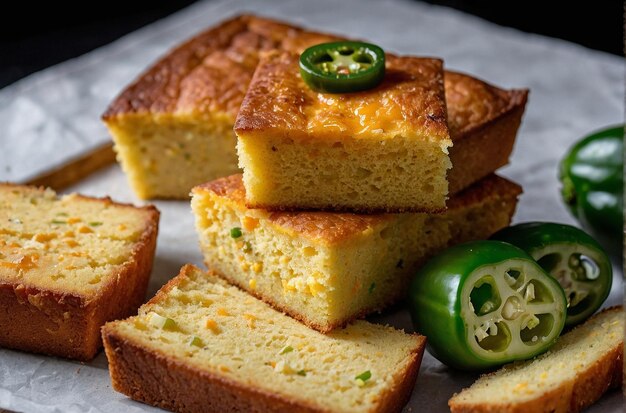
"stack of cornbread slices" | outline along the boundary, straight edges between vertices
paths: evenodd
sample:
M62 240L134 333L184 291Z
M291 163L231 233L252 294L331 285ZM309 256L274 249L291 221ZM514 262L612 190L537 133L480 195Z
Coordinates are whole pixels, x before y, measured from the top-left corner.
M413 273L428 258L452 244L486 237L509 224L522 188L492 173L508 161L527 98L526 90L505 91L466 75L444 71L441 59L387 55L387 76L376 89L349 95L329 95L312 92L298 75L297 54L310 45L340 38L311 32L263 18L239 16L199 35L168 54L124 91L103 115L116 143L119 159L139 197L186 197L192 186L192 207L208 274L188 266L140 311L139 317L107 325L103 331L114 388L138 400L178 411L398 411L406 401L415 380L424 344L424 338L355 320L400 300ZM235 141L243 174L236 174ZM304 338L312 350L290 344ZM172 380L154 380L167 370Z

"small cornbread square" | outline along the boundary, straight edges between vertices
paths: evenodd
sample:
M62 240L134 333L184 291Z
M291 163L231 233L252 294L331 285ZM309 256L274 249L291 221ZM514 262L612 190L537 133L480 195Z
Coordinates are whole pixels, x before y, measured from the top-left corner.
M443 214L410 213L373 215L319 211L272 211L247 208L241 175L236 175L193 188L192 205L205 263L222 277L313 328L323 332L331 331L358 317L380 310L401 298L416 269L429 258L449 245L475 239L486 238L496 231L508 225L515 208L520 187L493 174L450 200L448 210Z
M386 71L383 83L372 89L355 93L334 94L318 93L305 84L299 74L298 54L275 51L262 57L241 106L234 129L238 139L237 150L249 207L279 210L300 209L346 210L367 212L440 211L445 209L448 190L447 171L451 166L448 149L452 144L447 127L442 61L438 59L387 55Z
M109 198L97 199L73 194L59 197L50 189L4 184L0 184L0 326L0 346L10 348L83 360L92 359L101 346L100 328L106 321L126 317L134 312L143 302L152 265L158 228L159 212L151 206L141 208L112 202Z
M408 400L415 382L424 350L425 337L414 334L410 335L390 327L359 321L333 333L325 335L310 329L212 274L187 265L144 306L135 317L106 324L102 331L113 388L136 400L176 412L198 413L211 412L399 412Z
M598 400L608 389L621 388L623 381L623 370L625 314L622 306L605 309L589 319L583 324L562 335L549 351L532 359L508 364L496 371L482 376L473 384L452 397L448 403L452 413L531 412L543 413L560 412L581 412Z

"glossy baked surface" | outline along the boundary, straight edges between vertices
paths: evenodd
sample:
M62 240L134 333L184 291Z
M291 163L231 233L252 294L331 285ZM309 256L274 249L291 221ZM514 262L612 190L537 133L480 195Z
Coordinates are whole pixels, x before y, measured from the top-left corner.
M272 52L262 58L241 107L235 126L235 132L261 132L270 130L294 136L303 135L313 137L335 139L342 136L357 139L384 139L400 135L411 138L418 136L423 139L436 141L449 139L447 129L445 99L444 95L442 61L432 58L387 56L385 77L380 85L372 89L355 93L334 94L318 93L306 85L300 77L297 54L286 52Z

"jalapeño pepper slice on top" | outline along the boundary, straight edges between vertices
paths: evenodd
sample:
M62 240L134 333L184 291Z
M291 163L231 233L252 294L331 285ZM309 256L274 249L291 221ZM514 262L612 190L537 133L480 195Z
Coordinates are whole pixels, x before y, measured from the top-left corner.
M385 54L381 48L373 44L351 41L336 42L319 44L306 49L301 55L299 60L301 77L307 85L316 91L330 93L344 93L361 91L373 88L379 84L383 79L385 71Z
M623 190L624 186L623 171L623 151L624 125L602 130L585 137L571 148L561 162L559 175L562 183L562 196L571 213L578 219L582 226L602 244L608 252L622 258L623 233L624 229L623 210Z
M559 281L565 292L568 306L567 312L566 325L571 326L582 322L594 313L606 299L610 291L612 282L612 266L609 258L597 241L580 229L564 224L535 222L521 224L506 228L494 234L491 238L511 243L524 250L533 257L546 272Z
M511 361L530 358L547 350L555 342L563 328L566 314L566 301L563 291L557 282L543 271L539 265L524 251L510 244L498 241L475 241L450 248L427 263L416 275L411 285L409 299L412 320L417 331L427 336L428 350L438 359L451 367L467 370L482 370L498 366Z

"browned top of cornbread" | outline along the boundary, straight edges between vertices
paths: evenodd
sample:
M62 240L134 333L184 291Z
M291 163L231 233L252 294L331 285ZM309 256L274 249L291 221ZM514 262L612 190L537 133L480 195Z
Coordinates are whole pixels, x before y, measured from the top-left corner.
M468 132L488 123L518 106L525 105L529 91L525 89L504 90L472 77L461 73L445 71L445 86L448 115L448 124L453 141L460 139Z
M106 120L120 114L189 112L202 113L221 111L235 117L237 113L255 69L261 52L279 48L299 52L313 44L337 40L334 36L311 32L272 20L243 15L226 21L196 36L174 49L151 67L122 92L111 104L102 117Z
M262 56L240 109L234 128L236 132L274 130L285 131L290 136L297 134L335 137L339 134L346 134L351 137L365 136L388 137L414 135L414 131L431 139L449 139L446 116L445 95L443 84L443 63L440 59L417 57L400 57L387 54L385 76L381 84L372 89L356 93L330 94L316 92L303 82L299 70L299 57L296 53L275 51Z
M113 202L110 198L94 198L73 194L58 197L51 189L0 183L0 285L11 285L24 289L36 289L55 293L65 297L80 297L90 299L97 296L113 282L121 266L134 259L145 242L157 232L159 213L154 206L141 207Z
M274 20L247 15L242 15L226 21L199 34L171 51L141 75L112 102L102 118L108 120L120 115L177 112L203 114L222 110L234 119L239 109L258 62L260 52L277 49L299 52L312 45L324 42L342 40L336 36L309 31ZM445 71L445 84L450 134L453 141L466 132L477 128L511 109L526 102L527 90L503 90L466 75Z
M268 211L261 209L254 209L250 212L258 214L280 226L314 239L319 239L329 244L343 241L387 221L393 219L394 214L362 214L313 211L287 212L283 211ZM462 208L475 202L491 197L518 197L521 192L521 186L493 174L451 198L448 203L448 209ZM238 174L218 179L193 188L192 192L197 195L203 191L209 191L229 200L243 210L247 209L245 205L245 191L242 181L242 176Z

